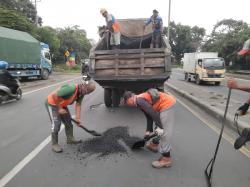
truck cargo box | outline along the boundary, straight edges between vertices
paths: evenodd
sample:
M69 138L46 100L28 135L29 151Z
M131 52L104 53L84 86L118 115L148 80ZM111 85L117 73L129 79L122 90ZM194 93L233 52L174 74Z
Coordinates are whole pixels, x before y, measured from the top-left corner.
M40 60L41 50L40 42L34 38L29 34L28 33L15 30L2 27L0 27L0 59L6 61L10 64L40 64Z

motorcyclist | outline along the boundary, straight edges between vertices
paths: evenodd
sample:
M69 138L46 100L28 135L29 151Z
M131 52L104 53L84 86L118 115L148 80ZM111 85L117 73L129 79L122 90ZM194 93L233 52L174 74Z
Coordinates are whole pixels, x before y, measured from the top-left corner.
M17 88L18 90L18 86L17 82L13 76L7 71L8 63L4 61L0 61L0 84L4 85L10 89L13 94L16 93Z

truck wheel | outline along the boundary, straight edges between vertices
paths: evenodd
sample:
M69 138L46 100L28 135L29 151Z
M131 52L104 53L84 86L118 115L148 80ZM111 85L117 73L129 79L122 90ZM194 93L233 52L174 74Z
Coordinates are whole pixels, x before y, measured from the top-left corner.
M42 69L41 72L41 77L43 80L47 80L49 76L49 71L46 69Z
M185 73L185 79L188 83L189 82L192 80L189 78L189 74L187 73Z
M201 84L201 79L200 81L199 75L196 75L196 84L199 85Z
M105 88L104 91L104 102L106 107L111 107L112 103L111 97L112 93L112 90L107 88Z
M120 103L120 95L118 90L117 89L113 89L112 92L112 101L113 107L118 107Z
M220 86L221 82L215 82L216 87L217 86Z

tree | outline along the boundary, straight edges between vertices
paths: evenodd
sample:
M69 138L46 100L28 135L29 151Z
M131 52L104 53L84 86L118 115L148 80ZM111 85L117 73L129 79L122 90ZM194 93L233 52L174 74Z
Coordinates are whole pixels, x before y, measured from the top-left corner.
M32 1L26 0L0 0L0 6L4 7L9 10L17 11L17 12L22 14L27 17L27 19L33 23L36 23L36 19L37 11L35 7L31 2ZM42 22L42 18L38 16L38 22L41 27Z
M57 30L56 30L51 27L45 26L47 27L41 27L37 28L33 31L33 35L36 39L49 45L51 52L54 55L52 56L56 56L58 55L58 51L60 46L60 41L57 35ZM53 58L53 60L57 60L55 59Z
M18 30L27 32L31 32L33 30L34 26L31 22L27 20L27 18L23 15L15 11L5 9L1 7L0 8L0 26L6 27L9 28Z
M88 57L91 46L90 42L89 41L86 36L86 31L78 28L80 27L78 26L74 26L72 27L68 27L64 29L59 29L58 32L58 36L61 42L60 49L59 49L61 56L67 49L72 48L76 53L76 62L79 62L80 60Z
M186 25L176 24L174 23L176 22L171 22L170 25L170 44L172 49L172 53L173 53L178 63L179 62L180 62L183 57L184 53L190 52L194 52L198 50L200 48L201 44L202 41L205 34L205 29L197 26L191 27ZM164 32L166 35L167 31L167 28L164 28Z
M244 22L231 19L225 19L220 21L215 25L211 34L206 40L202 48L203 51L213 51L218 52L220 56L224 58L227 64L231 61L236 62L235 64L237 65L246 66L246 64L244 64L244 59L239 57L237 53L242 47L244 41L250 38L250 28L247 23Z

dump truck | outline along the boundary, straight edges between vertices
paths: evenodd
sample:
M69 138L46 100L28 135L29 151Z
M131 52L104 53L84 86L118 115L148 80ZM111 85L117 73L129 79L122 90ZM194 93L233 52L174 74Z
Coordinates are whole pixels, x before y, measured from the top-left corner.
M107 107L115 106L115 107L119 106L121 98L125 91L132 91L136 93L142 92L150 88L156 88L160 90L164 90L164 82L170 77L171 71L171 49L165 37L162 36L161 48L150 48L152 32L152 26L148 26L144 32L142 27L145 23L146 19L119 19L121 34L121 44L119 49L110 50L108 34L104 34L95 46L92 47L89 58L89 73L92 78L104 88L104 102Z
M25 32L9 29L4 27L0 27L0 59L9 63L8 70L13 76L18 77L25 79L29 77L38 77L44 79L48 79L49 76L52 70L52 64L51 59L50 50L48 45L37 40L29 34Z
M185 76L185 80L190 82L191 80L195 80L196 84L200 84L203 82L214 82L215 85L220 85L221 81L225 80L225 63L223 58L219 57L217 52L198 52L194 53L184 53L183 68Z

